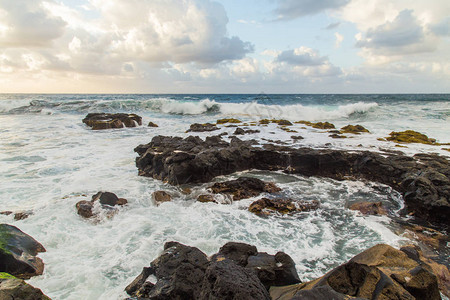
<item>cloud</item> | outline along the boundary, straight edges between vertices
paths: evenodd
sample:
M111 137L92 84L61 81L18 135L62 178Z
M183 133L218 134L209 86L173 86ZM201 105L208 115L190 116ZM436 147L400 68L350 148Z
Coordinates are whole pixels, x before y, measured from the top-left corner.
M46 47L50 45L52 41L60 37L64 34L66 23L60 18L52 16L42 5L41 1L17 0L0 0L0 46L5 47Z
M335 48L339 48L344 39L344 36L340 34L337 32L335 32L336 41L335 44Z
M335 29L340 26L341 22L334 22L336 23L332 23L325 27L324 29L326 30L330 30Z
M327 57L320 56L318 52L312 49L305 47L301 47L293 50L287 50L280 53L276 58L276 62L285 63L292 65L301 66L316 66L323 65L327 61Z
M277 6L274 12L277 16L277 20L290 20L308 15L316 14L327 10L336 9L346 5L351 0L324 0L320 1L314 0L277 0Z
M432 32L440 36L450 36L450 17L447 17L440 22L436 24L432 24L430 27Z

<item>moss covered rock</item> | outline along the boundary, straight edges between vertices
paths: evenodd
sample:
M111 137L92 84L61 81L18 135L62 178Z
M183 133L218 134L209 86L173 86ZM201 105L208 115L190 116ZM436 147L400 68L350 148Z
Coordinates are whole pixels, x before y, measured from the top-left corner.
M408 131L398 132L391 132L389 137L386 138L386 140L401 143L416 143L429 144L431 145L436 144L436 140L430 138L424 134L411 130L406 130Z
M223 118L225 119L221 119L217 120L216 124L220 124L233 123L238 124L236 123L241 123L243 122L239 120L234 118Z
M44 268L44 264L42 260L36 256L38 253L47 251L42 245L30 236L24 233L19 229L17 227L6 224L0 224L0 272L5 272L11 274L20 278L27 279L33 276L40 275L43 273Z
M13 276L7 273L0 273L0 299L9 299L32 300L50 300L50 298L43 294L41 290L32 286L28 284L24 281Z
M341 133L346 133L359 134L364 132L369 133L369 130L360 125L348 125L340 129Z

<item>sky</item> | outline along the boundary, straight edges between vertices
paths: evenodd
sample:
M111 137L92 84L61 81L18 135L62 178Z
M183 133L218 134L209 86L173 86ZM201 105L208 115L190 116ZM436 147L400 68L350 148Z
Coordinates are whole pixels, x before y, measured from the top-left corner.
M445 0L151 0L0 0L0 93L262 93L450 93L450 1Z

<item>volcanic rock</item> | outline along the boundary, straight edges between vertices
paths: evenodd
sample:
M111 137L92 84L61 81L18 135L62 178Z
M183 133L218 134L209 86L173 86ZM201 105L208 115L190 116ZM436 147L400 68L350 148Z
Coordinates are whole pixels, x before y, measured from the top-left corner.
M258 215L265 216L270 214L273 212L278 212L284 214L299 212L308 211L317 209L320 205L318 201L297 201L290 199L274 198L276 199L262 198L252 203L249 207L249 211Z
M136 124L142 125L142 118L135 114L131 114L119 113L115 114L105 113L90 113L81 121L94 130L107 129L129 127L136 127Z
M349 208L352 210L356 210L361 212L362 214L367 215L385 215L387 214L387 210L383 207L383 203L381 202L359 202L352 204Z
M96 216L96 213L94 213L94 206L97 201L100 203L101 208L106 209L113 215L116 211L113 207L126 205L129 202L123 198L118 198L114 193L108 192L98 192L97 194L93 195L91 201L85 201L87 200L80 201L76 204L77 212L79 215L85 218L90 218Z
M44 269L44 264L42 260L36 256L38 253L46 251L44 247L32 237L24 233L19 229L17 227L6 224L0 224L0 272L5 272L20 278L25 279L42 274Z
M0 299L5 300L9 299L32 300L51 300L50 298L43 294L41 290L32 286L28 284L23 280L15 277L7 273L0 273Z
M148 144L138 146L135 150L140 155L136 160L136 164L139 170L139 175L151 177L165 181L171 184L202 183L211 181L214 177L252 169L267 170L283 170L288 173L327 177L339 180L346 179L362 179L386 184L402 194L406 206L405 213L411 213L419 220L426 221L438 226L450 227L450 202L450 166L447 158L436 154L418 154L413 157L399 154L379 153L364 151L347 151L343 150L302 148L298 149L270 144L266 144L263 148L253 146L251 142L239 140L235 137L228 143L218 138L214 141L204 141L197 137L179 138L157 136Z
M249 256L253 256L258 254L257 248L255 246L237 242L229 242L220 248L218 253L211 258L214 259L218 255L234 261L239 265L243 267L247 266Z
M225 182L216 183L210 187L211 191L216 194L226 194L231 196L234 201L240 200L257 196L264 192L273 193L281 191L275 184L263 181L256 178L246 177L241 177L237 179Z
M202 124L195 123L195 124L190 125L190 129L186 132L206 132L218 130L220 129L215 125L210 123Z

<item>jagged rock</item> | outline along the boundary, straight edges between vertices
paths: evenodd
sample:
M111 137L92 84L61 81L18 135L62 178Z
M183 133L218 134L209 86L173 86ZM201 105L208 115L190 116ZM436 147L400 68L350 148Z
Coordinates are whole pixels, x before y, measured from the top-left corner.
M450 168L448 158L434 154L419 154L412 157L398 154L380 153L365 151L347 151L343 150L302 148L298 149L270 144L265 144L263 148L252 146L253 142L240 140L235 137L228 143L218 138L204 141L197 137L177 138L157 136L149 144L138 146L135 150L139 155L136 161L140 176L147 176L166 181L171 184L201 183L211 181L214 177L252 169L267 170L283 170L288 173L327 177L339 180L346 179L362 179L386 184L402 194L406 205L405 213L412 213L417 219L427 221L439 226L450 226L450 202Z
M136 124L142 125L142 118L135 114L131 114L119 113L115 114L105 113L90 113L81 121L94 130L107 129L129 127L136 127Z
M150 121L148 124L148 127L160 127L158 125L153 122Z
M348 125L342 128L341 128L340 132L343 133L349 133L356 134L365 133L369 133L369 130L360 125Z
M352 204L349 208L352 210L356 210L361 212L362 214L367 215L386 215L387 211L384 207L382 202L359 202Z
M156 204L157 205L158 205L165 202L170 202L172 199L171 195L164 191L156 191L152 193L152 197Z
M18 221L21 220L27 219L29 216L33 215L33 212L31 211L26 211L24 212L19 212L14 214L14 220Z
M317 209L320 205L318 201L295 201L291 199L284 199L278 198L272 199L266 198L262 198L252 203L249 207L249 211L258 215L264 216L276 211L282 214L285 214L299 212L308 211Z
M218 130L220 129L215 125L210 123L202 124L195 123L195 124L190 125L190 129L186 132L206 132Z
M252 270L240 266L231 260L226 259L220 260L212 262L206 270L199 299L204 300L242 299L251 300L259 300L270 299L269 294L264 286Z
M254 270L261 281L268 290L272 286L282 286L296 284L301 282L295 268L295 264L291 257L283 252L279 252L274 255L269 255L268 253L260 253L248 257L248 263L246 267Z
M139 292L138 291L143 287L147 280L150 275L154 274L154 270L150 267L144 267L140 275L134 279L132 283L129 284L125 289L126 293L131 296L135 296L142 297L144 296L144 289Z
M44 264L42 260L36 256L38 253L46 251L44 247L32 237L24 233L19 229L17 227L6 224L0 224L0 272L5 272L20 278L25 279L42 274L44 269Z
M369 299L428 299L432 300L440 298L436 276L414 260L409 258L406 254L387 245L377 245L359 254L346 263L332 270L325 275L310 282L281 288L271 287L270 291L272 298L280 300L289 299L310 299L305 297L316 294L334 295L335 299L348 299L347 296Z
M114 193L108 192L98 192L97 194L93 195L91 201L85 201L87 200L79 201L76 205L77 213L81 216L85 218L90 218L96 216L96 213L94 213L94 206L97 201L100 203L101 208L110 210L111 216L117 211L111 208L118 206L122 206L127 204L129 202L123 198L118 198Z
M0 273L0 299L5 300L13 299L28 300L51 300L50 298L43 294L41 290L30 285L25 282L24 280L16 278L7 273Z
M229 242L222 246L216 256L219 255L234 261L239 265L243 267L247 266L249 256L253 256L258 254L257 248L255 246L237 242ZM215 257L213 255L213 260Z
M198 196L197 200L198 202L207 203L211 202L216 203L216 201L212 195L205 194L203 195Z
M233 180L225 182L216 183L210 187L213 193L218 194L226 194L231 196L234 201L240 200L257 196L264 192L270 193L274 193L282 190L272 183L267 183L263 181L256 178L246 177L241 177L236 180Z

